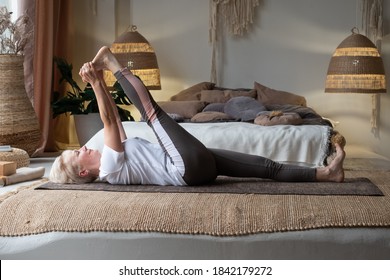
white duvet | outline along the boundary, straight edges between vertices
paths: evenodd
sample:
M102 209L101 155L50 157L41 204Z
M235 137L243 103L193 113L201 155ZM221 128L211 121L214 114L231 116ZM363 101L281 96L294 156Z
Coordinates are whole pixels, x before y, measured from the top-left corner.
M323 166L324 160L327 156L327 147L331 128L327 126L313 125L309 125L295 126L291 125L261 126L249 123L241 122L225 122L221 123L180 123L183 127L202 142L206 147L232 150L240 152L263 156L279 162L292 163L314 167ZM158 142L151 128L144 122L123 122L127 137L139 137L154 143ZM103 146L103 131L101 130L92 137L86 144L87 147L102 150Z

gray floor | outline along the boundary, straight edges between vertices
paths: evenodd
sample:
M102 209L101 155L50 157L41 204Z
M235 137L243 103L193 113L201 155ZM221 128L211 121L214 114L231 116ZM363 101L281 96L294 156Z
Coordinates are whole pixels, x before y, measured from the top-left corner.
M385 159L367 158L346 158L344 165L345 170L370 170L383 171L390 170L390 161Z

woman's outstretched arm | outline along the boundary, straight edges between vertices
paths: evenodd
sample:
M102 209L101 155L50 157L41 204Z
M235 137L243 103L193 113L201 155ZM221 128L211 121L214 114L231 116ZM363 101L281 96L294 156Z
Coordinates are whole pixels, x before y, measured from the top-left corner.
M91 62L84 64L79 73L82 78L84 82L90 83L94 91L96 96L100 114L100 116L104 125L104 144L114 150L118 152L122 152L123 150L122 139L121 134L124 133L122 125L118 126L118 113L115 108L112 104L114 103L105 86L105 84L100 77L102 73L97 71L96 70Z
M126 140L127 138L125 131L123 127L121 119L115 103L114 99L111 94L108 90L107 86L102 76L103 75L99 75L99 78L104 90L107 97L110 102L111 106L113 109L115 116L117 125L119 130L120 136L120 138L122 142Z

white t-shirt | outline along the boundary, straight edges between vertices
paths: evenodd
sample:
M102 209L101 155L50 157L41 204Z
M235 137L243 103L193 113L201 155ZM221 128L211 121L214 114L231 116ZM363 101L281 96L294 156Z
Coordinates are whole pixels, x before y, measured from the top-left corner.
M100 171L99 176L101 180L104 180L112 184L143 184L166 185L187 185L178 170L171 162L160 146L161 145L151 143L141 138L131 138L123 141L124 152L118 152L105 145L102 152Z

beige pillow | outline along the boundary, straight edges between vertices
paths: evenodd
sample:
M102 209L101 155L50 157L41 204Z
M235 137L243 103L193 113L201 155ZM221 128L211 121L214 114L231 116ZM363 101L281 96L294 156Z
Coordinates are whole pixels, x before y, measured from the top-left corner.
M171 101L180 101L199 100L200 98L200 92L203 90L208 90L213 89L213 88L215 84L214 83L206 82L201 82L181 91L175 95L170 98Z
M224 113L220 112L216 112L208 111L206 112L201 112L192 117L191 120L193 122L197 122L199 123L204 122L223 121L231 120L232 118L228 115Z
M256 90L254 89L249 91L239 90L233 90L227 89L229 90L202 90L200 96L200 100L203 101L210 103L225 103L231 99L231 98L241 96L245 96L249 97L256 98Z
M181 116L186 119L190 119L191 118L195 115L203 110L207 104L206 102L198 101L164 101L162 102L158 102L159 106L167 113L173 114L177 114Z
M256 82L255 81L254 86L257 92L257 100L266 105L269 104L289 104L293 105L306 106L306 99L302 96L294 94L289 92L281 91L269 88Z

